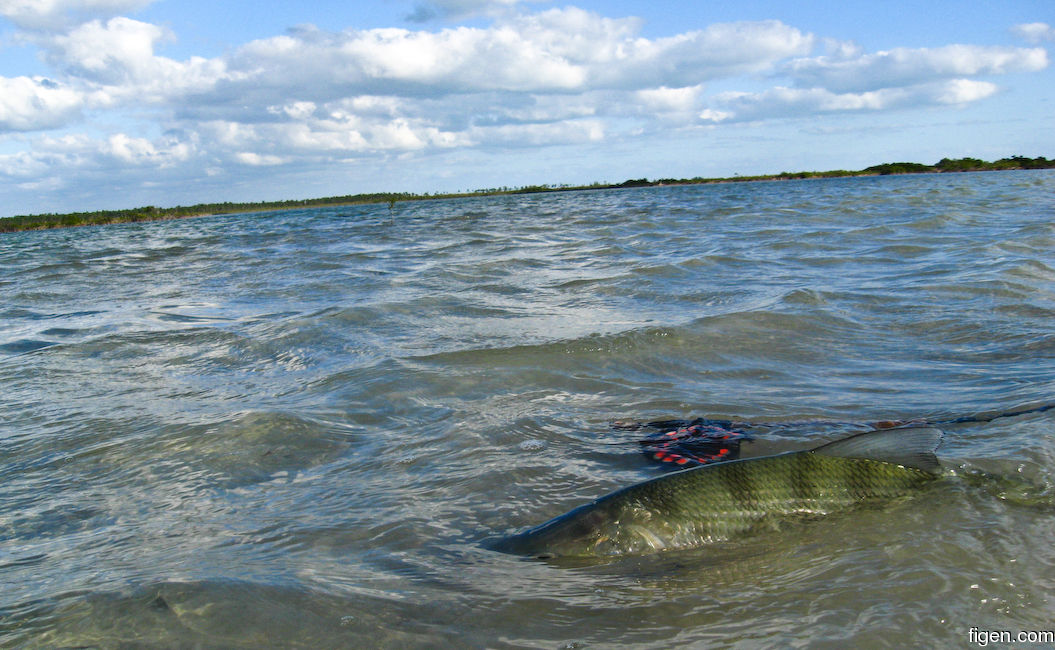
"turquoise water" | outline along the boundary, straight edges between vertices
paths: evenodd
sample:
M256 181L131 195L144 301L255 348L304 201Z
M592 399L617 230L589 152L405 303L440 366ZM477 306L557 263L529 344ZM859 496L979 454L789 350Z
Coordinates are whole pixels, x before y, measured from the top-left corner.
M584 647L968 645L970 630L1051 630L1055 616L1055 410L948 427L942 460L960 475L982 471L1029 485L1023 498L1008 498L998 481L949 480L915 499L788 527L715 548L575 566L555 565L491 552L484 541L548 519L610 490L663 473L637 449L638 432L610 428L613 420L706 417L751 420L767 450L801 449L890 418L943 420L1055 403L1055 172L1041 171L864 178L578 192L320 209L2 235L0 247L0 646Z

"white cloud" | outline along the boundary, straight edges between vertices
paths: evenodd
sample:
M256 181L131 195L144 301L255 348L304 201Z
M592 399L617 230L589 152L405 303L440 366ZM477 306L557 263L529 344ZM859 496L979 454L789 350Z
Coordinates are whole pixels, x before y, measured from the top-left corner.
M781 70L793 81L792 87L778 86L759 92L726 92L708 99L708 106L697 115L701 121L710 123L772 119L839 113L894 110L937 105L964 105L990 97L999 90L993 82L970 77L999 75L1017 72L1035 72L1048 67L1047 52L1042 48L1023 48L952 45L934 48L901 48L869 54L848 43L828 43L829 55L794 59L785 64Z
M964 104L984 99L996 93L999 88L994 84L989 82L965 79L951 80L936 88L933 94L935 101L945 104Z
M717 110L709 108L699 112L698 118L703 121L715 123L722 122L734 117L734 113L727 111Z
M283 106L268 106L267 111L276 115L285 115L294 120L304 120L311 116L315 111L317 107L314 102L306 101L300 101L287 104Z
M194 136L180 137L165 135L153 140L131 136L124 133L116 133L100 140L84 134L69 134L56 137L38 136L34 138L32 150L0 156L0 176L6 176L24 189L57 190L79 185L84 193L95 193L101 183L116 183L126 185L144 184L157 181L159 171L166 173L183 168L197 169L194 160L198 152Z
M722 24L672 37L650 40L639 36L640 21L633 19L609 19L574 7L502 20L487 28L460 27L432 32L389 28L335 33L308 29L247 44L232 56L227 67L244 75L246 85L310 85L315 93L355 90L357 95L383 89L391 93L420 94L423 88L430 94L502 90L522 92L554 92L585 91L598 88L685 87L718 77L765 71L786 57L805 54L812 47L813 37L777 21Z
M585 143L736 122L968 105L998 93L991 76L1042 70L1049 65L1046 49L962 45L867 52L851 41L819 38L776 20L716 24L659 38L642 36L643 20L609 17L572 7L528 13L514 0L435 0L428 5L437 16L490 15L484 26L431 29L378 29L331 32L308 26L234 47L219 57L176 60L157 54L160 47L175 36L162 27L120 15L149 4L144 0L0 0L0 13L23 27L18 39L37 46L53 77L0 77L0 133L39 131L43 134L14 136L27 150L0 157L0 173L28 186L54 176L72 179L120 177L127 184L157 182L162 168L166 177L223 181L239 174L280 174L373 157L387 160L456 148L509 149ZM1047 24L1018 25L1022 38L1046 39ZM53 128L74 132L79 119L87 125L82 134L51 136Z
M260 147L277 146L287 151L305 154L315 154L333 152L342 152L349 154L381 149L377 143L372 143L364 136L361 123L353 118L348 120L332 121L325 120L307 124L276 125L258 128L252 146Z
M17 180L25 178L30 179L42 179L49 176L53 179L58 177L47 172L53 172L56 159L37 152L22 151L17 153L0 155L0 174L12 179ZM36 181L25 181L30 184Z
M512 31L461 28L434 33L391 29L362 32L347 40L341 45L340 56L343 63L356 69L362 79L382 80L428 86L438 92L491 89L526 90L558 90L581 88L584 84L586 70L580 65Z
M270 166L282 164L288 160L277 155L260 154L253 152L239 152L235 154L235 159L242 164L253 166Z
M724 93L716 97L718 105L731 110L718 110L711 116L720 116L724 119L751 120L807 115L828 112L875 110L887 108L904 99L905 92L901 89L858 93L835 93L822 88L805 89L782 87L776 87L760 93Z
M479 103L474 115L476 122L550 123L596 116L608 109L618 102L610 93L594 91L572 94L532 94L526 97L497 94L480 95L476 99Z
M89 84L115 97L134 97L137 102L150 101L183 93L208 90L221 80L228 78L223 60L194 57L184 63L154 54L155 47L162 40L173 38L168 32L154 25L123 17L115 17L106 22L92 20L61 34L37 35L34 40L44 50L47 60L56 68L84 84Z
M142 138L133 137L123 133L117 133L109 137L106 142L100 149L102 154L111 156L121 162L138 166L150 166L160 168L166 168L188 160L192 157L195 147L193 143L176 137L162 137L157 142Z
M389 122L377 125L373 130L373 147L380 149L416 150L425 148L429 142L431 133L436 130L427 127L423 130L413 127L407 119L397 119Z
M41 77L23 77L10 78L0 77L0 131L27 131L59 127L80 113L86 102L83 94L71 88Z
M436 31L385 29L332 33L305 26L281 36L250 42L225 57L176 61L156 54L157 45L173 36L160 27L125 17L87 20L60 33L36 33L29 38L42 49L49 64L65 73L68 111L56 105L36 118L0 122L0 128L49 128L78 115L75 106L152 106L178 114L180 121L260 122L287 119L307 121L321 105L343 114L376 116L368 126L341 130L337 148L386 149L403 147L409 150L478 140L467 132L473 122L483 118L481 124L561 123L603 113L598 91L630 92L621 106L604 108L609 113L646 115L651 112L691 119L703 80L771 70L780 60L809 51L814 37L776 21L720 24L664 39L640 38L641 21L631 18L611 19L573 7L505 17L486 28L449 28ZM98 4L81 2L78 7L119 8L120 1ZM330 133L316 122L309 127L311 133ZM72 3L40 11L71 10ZM315 139L301 135L297 142Z
M788 57L804 55L812 49L815 37L777 21L723 23L665 38L649 39L639 37L640 22L635 19L608 19L577 9L553 10L518 20L514 28L527 39L584 71L584 86L594 88L686 87L714 79L768 71L778 62Z
M636 91L636 96L646 110L657 112L673 112L677 113L691 111L696 105L703 88L699 85L681 88L670 88L663 86Z
M836 113L882 111L929 105L956 105L968 103L989 97L998 90L993 83L964 79L943 81L904 87L885 88L871 91L840 93L822 88L799 88L777 87L758 93L723 93L714 98L719 109L709 108L699 116L703 121L716 122L731 120L748 121Z
M110 154L125 162L133 163L153 158L157 155L157 151L153 145L147 140L139 138L132 138L124 134L115 134L108 139L108 150Z
M831 60L847 60L860 57L863 53L861 46L852 41L825 38L821 40L827 53L827 57Z
M533 90L577 88L584 82L583 70L573 63L540 47L512 30L459 28L433 32L398 29L382 29L334 34L319 32L303 32L253 42L240 49L230 60L230 67L245 74L247 85L303 85L322 99L333 92L366 94L375 89L398 93L409 92L411 88L427 88L431 94L487 89Z
M398 115L403 108L404 103L400 98L390 96L360 95L343 99L331 104L331 110L335 110L334 117L345 114L393 116ZM349 111L344 114L340 111Z
M951 77L1003 74L1022 71L1029 72L1045 69L1048 65L1047 52L1042 48L1020 48L961 45L950 45L945 47L912 49L902 48L854 57L819 57L794 60L787 65L787 72L795 81L797 86L809 88L818 87L837 92L854 92L884 88L909 86Z
M95 20L80 25L66 33L50 37L44 42L50 62L57 67L63 68L80 77L106 83L116 83L143 78L154 65L154 45L166 35L165 31L154 25L123 17L116 17L105 23Z
M1011 29L1012 33L1030 43L1040 43L1044 41L1051 41L1055 40L1055 28L1048 24L1043 22L1034 22L1015 25Z
M338 108L318 107L313 115L295 119L282 112L290 121L272 123L248 124L226 121L213 121L199 126L203 141L212 143L225 150L253 151L308 156L340 152L347 155L389 151L416 151L431 147L440 148L470 144L465 135L441 129L427 119L421 118L355 115Z

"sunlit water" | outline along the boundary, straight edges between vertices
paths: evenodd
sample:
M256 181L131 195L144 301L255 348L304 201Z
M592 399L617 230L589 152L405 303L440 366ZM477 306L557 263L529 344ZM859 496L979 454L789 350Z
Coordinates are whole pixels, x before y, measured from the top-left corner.
M1003 172L576 192L309 210L2 235L0 254L0 646L572 647L965 646L971 630L1055 629L1055 411L946 427L943 462L957 471L980 470L1033 485L1020 500L978 481L948 480L908 501L789 526L715 548L577 565L549 563L492 552L485 540L544 521L596 496L665 471L638 451L638 432L610 428L613 420L707 416L751 420L772 449L805 448L883 419L947 419L1055 403L1055 173Z

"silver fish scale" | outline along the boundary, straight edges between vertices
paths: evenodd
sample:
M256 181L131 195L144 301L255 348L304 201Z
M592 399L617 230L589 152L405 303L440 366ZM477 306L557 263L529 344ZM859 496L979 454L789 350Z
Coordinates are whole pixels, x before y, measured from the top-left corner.
M692 547L727 539L767 521L796 516L822 515L863 504L888 500L908 493L934 478L933 474L914 468L868 459L830 457L806 451L744 461L736 461L693 469L638 484L610 494L585 507L581 513L591 519L596 533L589 538L554 540L553 553L561 555L611 555L644 553L667 549Z

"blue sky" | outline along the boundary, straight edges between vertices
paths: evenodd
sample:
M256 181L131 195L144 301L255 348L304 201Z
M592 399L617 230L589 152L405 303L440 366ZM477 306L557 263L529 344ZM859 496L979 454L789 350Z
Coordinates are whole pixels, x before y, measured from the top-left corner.
M860 167L891 161L935 162L943 156L997 158L1016 154L1055 157L1055 77L1050 54L1055 43L1055 6L1048 0L989 2L782 3L745 0L737 3L589 1L561 4L540 0L391 0L309 3L175 0L0 0L0 216L156 205L305 198L378 191L430 192L549 183L619 182L628 178L719 176Z

